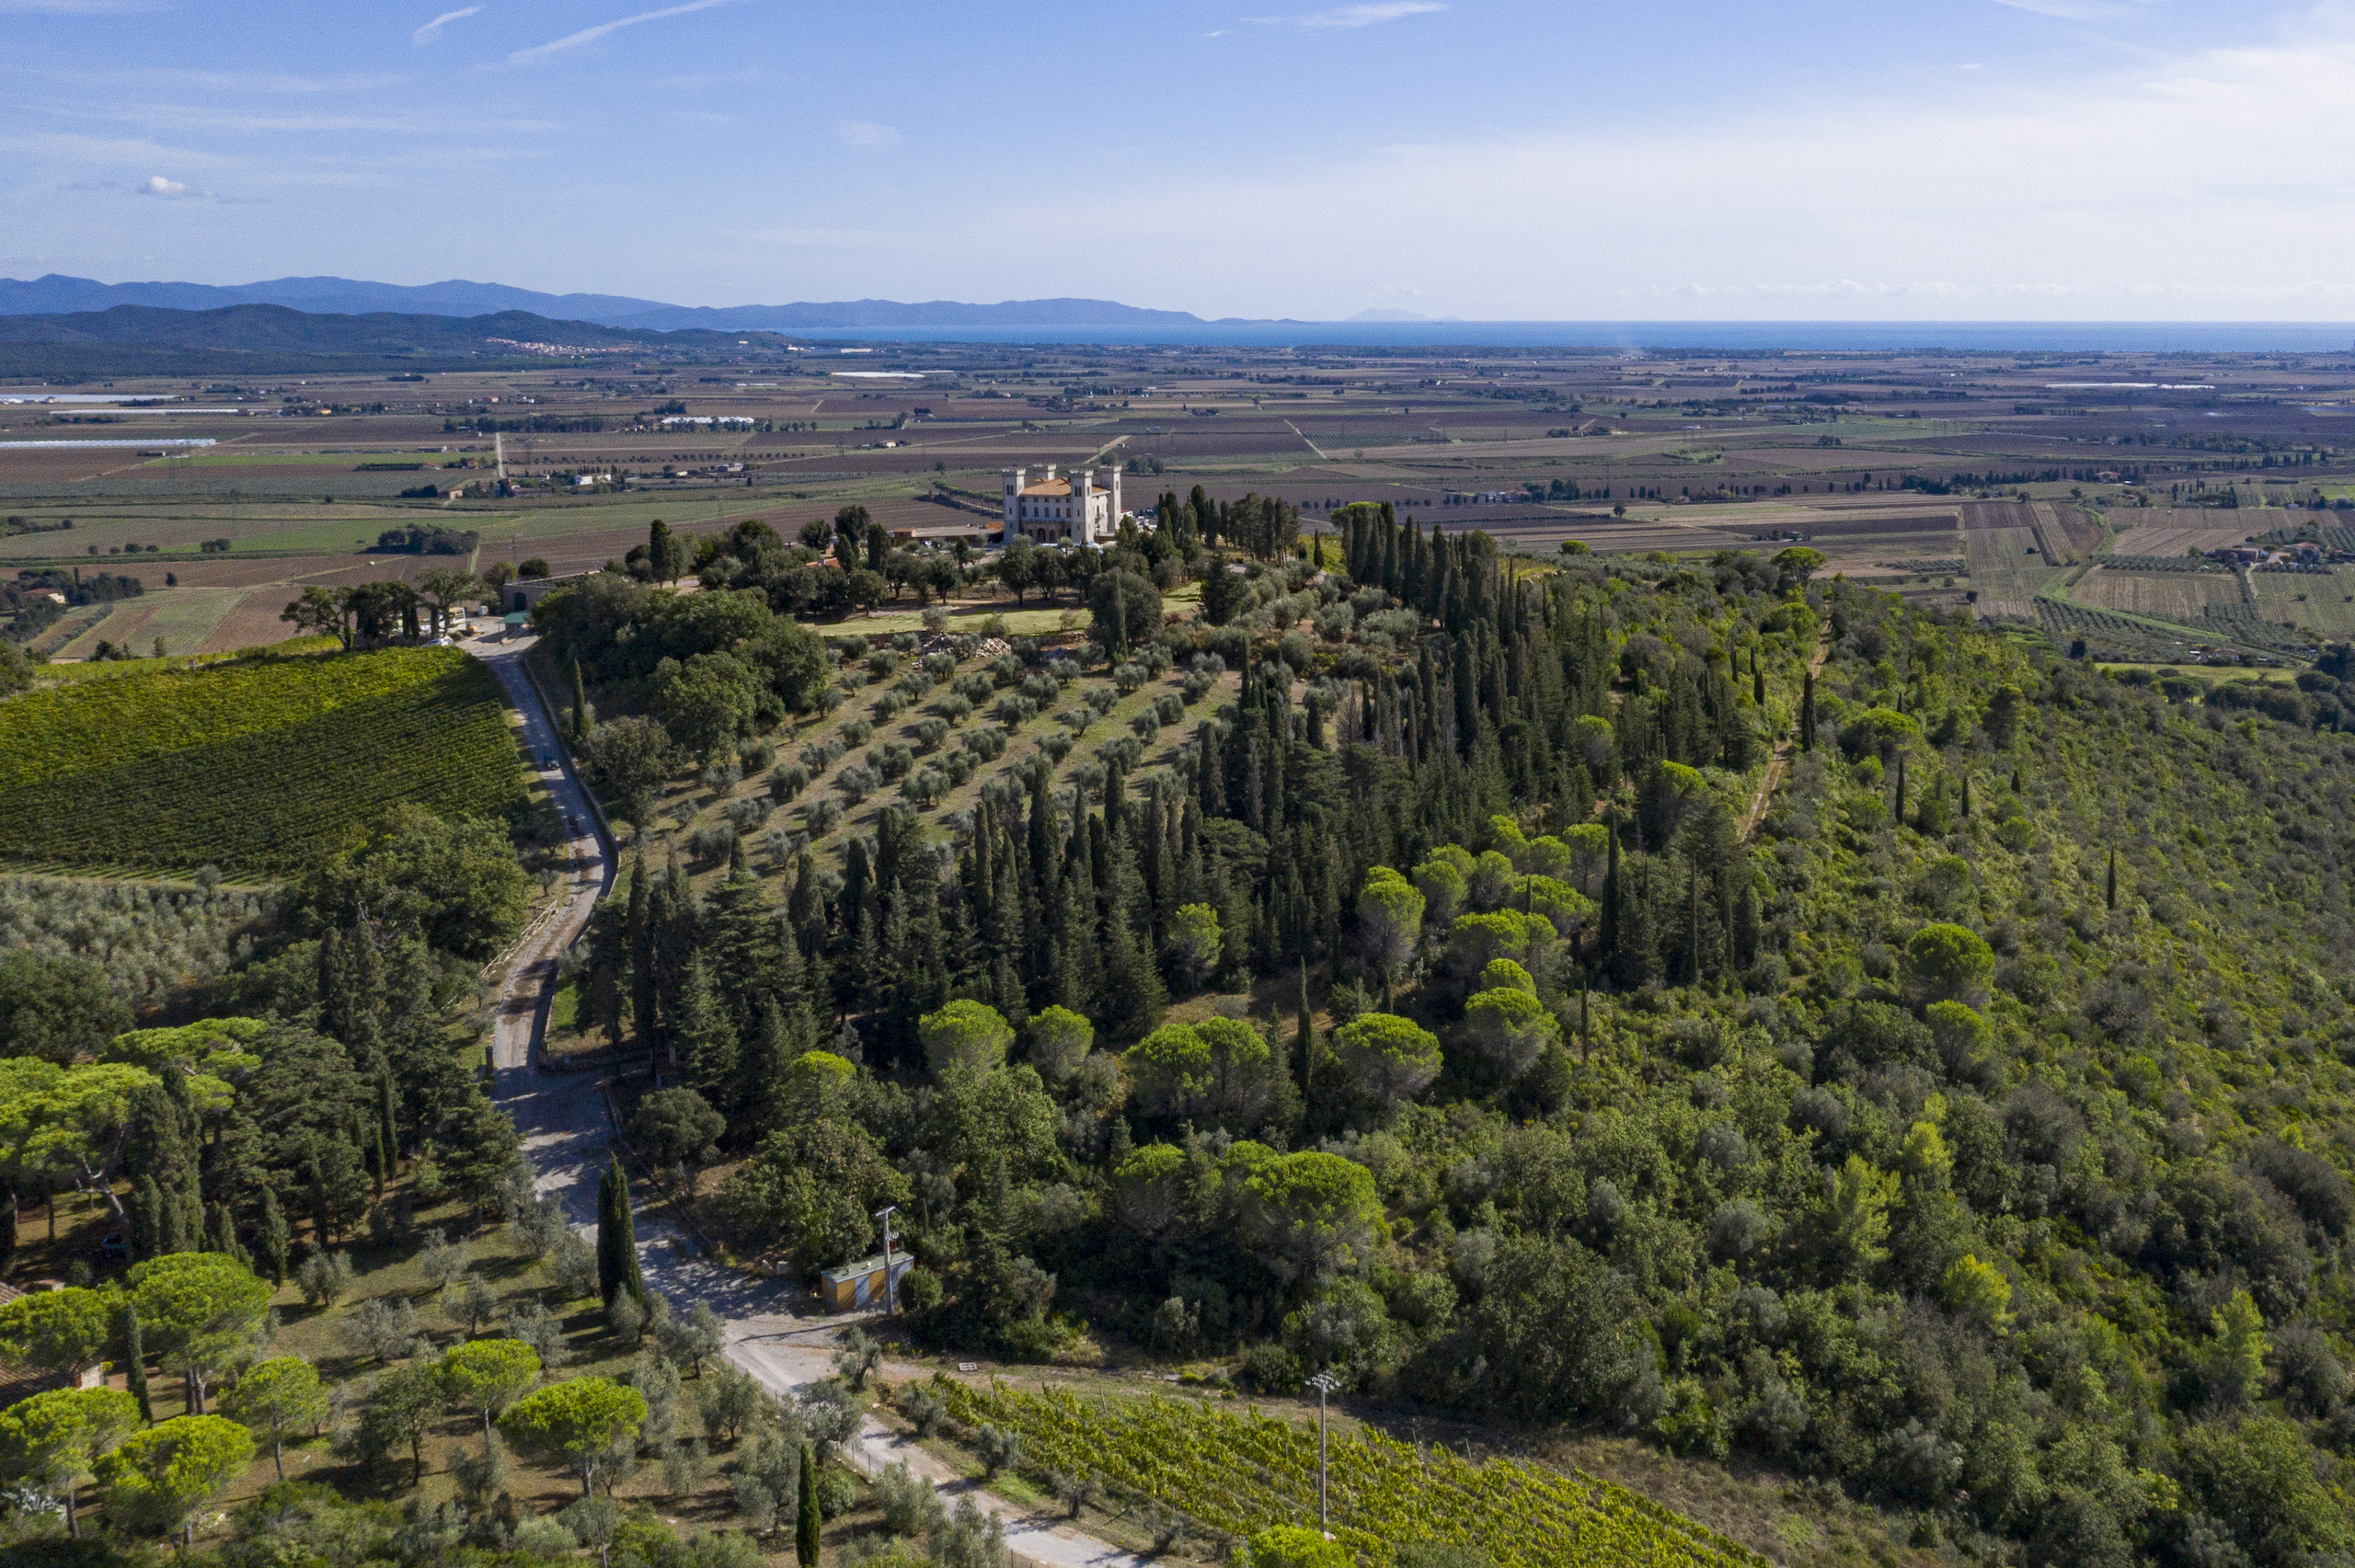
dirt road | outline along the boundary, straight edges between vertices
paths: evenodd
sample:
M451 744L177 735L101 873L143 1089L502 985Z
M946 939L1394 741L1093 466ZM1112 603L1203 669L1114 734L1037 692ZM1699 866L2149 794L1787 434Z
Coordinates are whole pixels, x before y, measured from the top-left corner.
M561 1073L543 1070L537 1060L554 996L558 956L578 938L617 871L584 792L558 745L555 724L521 664L534 640L483 638L465 645L493 670L522 722L530 754L557 763L540 774L572 832L564 891L521 937L500 984L493 1041L496 1102L514 1118L541 1193L559 1195L577 1230L594 1241L597 1183L610 1155L609 1122L598 1072ZM759 1279L712 1263L663 1215L641 1205L635 1215L638 1247L648 1285L682 1309L707 1301L725 1322L726 1356L780 1398L831 1375L833 1337L853 1317L797 1317L794 1308L807 1299L787 1282ZM1148 1568L1144 1560L983 1492L914 1443L870 1416L848 1459L869 1475L899 1460L932 1480L948 1504L966 1494L1002 1519L1010 1552L1046 1568ZM917 1368L887 1363L882 1375L895 1380L924 1375Z
M1787 768L1789 756L1796 744L1796 735L1786 734L1776 741L1752 802L1743 814L1739 828L1739 836L1745 843L1752 838ZM1809 678L1819 676L1831 650L1831 635L1828 621L1807 669Z

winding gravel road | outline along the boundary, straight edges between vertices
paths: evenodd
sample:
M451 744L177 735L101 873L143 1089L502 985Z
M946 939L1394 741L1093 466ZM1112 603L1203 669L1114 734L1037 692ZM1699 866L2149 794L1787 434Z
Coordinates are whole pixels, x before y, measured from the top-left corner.
M464 645L493 670L522 723L528 752L555 764L539 773L570 830L563 896L546 908L519 941L501 979L493 1040L496 1102L513 1117L542 1193L560 1196L577 1230L594 1240L596 1184L608 1158L608 1118L598 1072L550 1072L537 1064L562 954L579 936L618 871L584 789L559 746L556 724L522 664L535 639L483 637ZM833 1338L841 1328L873 1314L801 1317L794 1310L803 1294L784 1281L761 1280L711 1263L666 1217L641 1206L637 1214L638 1248L648 1283L679 1306L707 1301L724 1321L725 1356L779 1397L832 1375ZM932 1480L948 1504L967 1494L1001 1519L1010 1553L1047 1568L1151 1568L1146 1560L984 1492L912 1440L869 1416L848 1457L866 1474L900 1461ZM894 1381L927 1376L925 1368L886 1361L881 1374Z

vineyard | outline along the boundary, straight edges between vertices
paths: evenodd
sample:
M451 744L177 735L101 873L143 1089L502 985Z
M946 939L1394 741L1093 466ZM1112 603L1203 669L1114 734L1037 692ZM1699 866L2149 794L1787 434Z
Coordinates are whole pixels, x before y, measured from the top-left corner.
M1567 1562L1604 1562L1634 1568L1766 1568L1765 1559L1624 1488L1586 1476L1500 1459L1476 1464L1435 1446L1430 1453L1364 1429L1330 1443L1331 1533L1366 1565L1388 1565L1400 1544L1425 1539L1479 1546L1502 1568L1549 1568ZM971 1429L985 1424L1019 1433L1027 1469L1097 1474L1110 1490L1133 1505L1152 1502L1179 1511L1202 1530L1237 1538L1274 1525L1313 1523L1316 1510L1316 1434L1312 1426L1162 1399L1086 1401L1066 1392L1028 1393L999 1383L985 1391L942 1377L936 1384L952 1419Z
M39 689L0 704L0 841L11 860L46 864L186 869L210 864L232 875L264 876L287 870L341 841L398 801L439 811L500 814L521 800L523 780L496 680L484 666L455 649L404 649L315 658L263 658Z

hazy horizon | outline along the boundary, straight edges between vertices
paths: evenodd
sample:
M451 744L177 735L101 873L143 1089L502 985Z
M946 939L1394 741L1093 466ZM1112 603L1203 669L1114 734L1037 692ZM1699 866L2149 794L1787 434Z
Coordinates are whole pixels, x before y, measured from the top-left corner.
M16 109L0 146L12 217L0 273L222 283L317 273L415 284L456 278L706 305L861 299L1102 298L1200 315L1338 321L1373 308L1475 321L1753 320L2315 322L2355 316L2355 286L2334 261L2351 219L2331 177L2349 136L2322 107L2355 88L2355 7L2266 0L2225 11L2145 0L1972 0L1928 9L1826 0L1797 13L1694 0L1628 11L1517 0L1396 0L1279 11L1207 4L957 7L919 0L879 43L867 15L792 9L776 0L419 6L412 14L326 11L270 0L223 9L182 0L0 0L12 46L0 68Z

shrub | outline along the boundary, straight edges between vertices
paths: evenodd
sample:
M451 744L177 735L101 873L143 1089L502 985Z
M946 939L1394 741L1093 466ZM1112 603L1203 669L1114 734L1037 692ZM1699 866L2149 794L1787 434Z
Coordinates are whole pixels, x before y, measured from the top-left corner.
M788 804L809 784L810 775L809 768L803 763L780 764L770 770L766 780L773 802L779 805Z
M707 864L717 863L729 857L738 841L738 830L727 822L701 826L688 834L685 846L691 858Z

